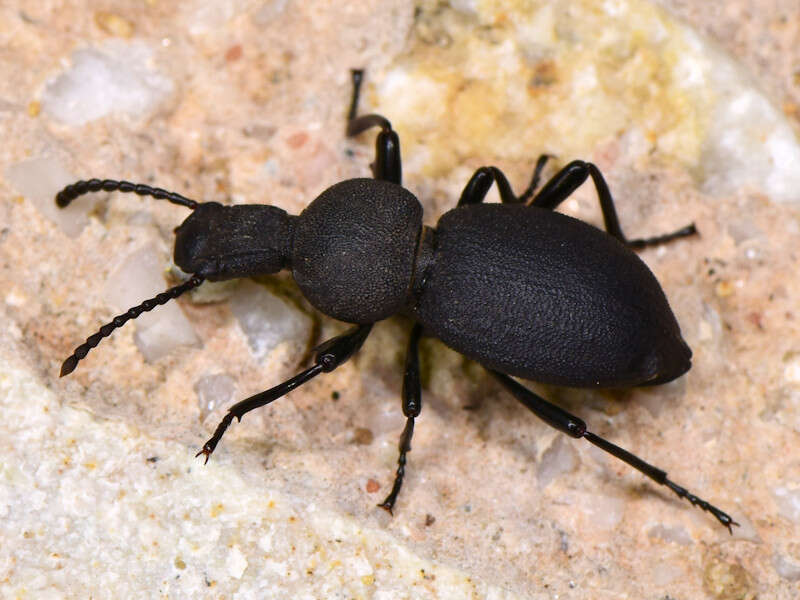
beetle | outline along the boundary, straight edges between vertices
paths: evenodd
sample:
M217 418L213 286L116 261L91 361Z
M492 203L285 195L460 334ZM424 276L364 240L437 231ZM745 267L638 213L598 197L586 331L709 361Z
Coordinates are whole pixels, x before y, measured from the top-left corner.
M555 385L588 388L650 386L671 381L689 371L692 355L658 280L633 250L665 243L697 233L693 224L672 233L646 239L628 240L622 232L607 183L594 163L572 160L536 192L548 155L538 158L529 187L516 196L503 172L493 166L478 169L466 185L456 207L442 215L435 228L422 225L422 208L416 197L401 185L400 141L387 118L377 114L356 115L363 71L353 70L347 137L378 126L373 178L348 179L326 189L297 217L271 205L225 205L215 202L199 202L159 188L117 180L82 180L66 187L56 195L57 206L64 207L81 194L103 190L137 193L191 208L192 214L175 230L174 263L191 276L182 283L124 312L93 334L62 363L61 376L68 375L97 343L127 322L205 282L262 275L290 269L301 292L316 309L329 317L353 324L352 328L315 348L314 364L281 384L234 404L196 456L210 457L232 420L279 398L323 372L333 371L361 348L374 323L401 312L414 319L406 354L401 403L406 422L400 437L398 463L391 491L379 506L391 513L402 485L415 422L422 408L418 348L422 334L437 338L456 351L481 364L508 392L547 424L574 438L583 438L711 514L731 532L736 522L726 513L668 479L666 472L588 430L585 422L523 386L512 376ZM553 210L590 177L597 190L606 232ZM501 203L482 203L493 183L498 187Z

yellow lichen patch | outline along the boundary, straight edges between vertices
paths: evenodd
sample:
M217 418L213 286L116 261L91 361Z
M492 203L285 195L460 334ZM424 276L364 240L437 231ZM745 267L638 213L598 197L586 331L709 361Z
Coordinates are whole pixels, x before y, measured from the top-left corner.
M129 38L133 35L134 30L134 26L132 22L120 16L113 13L103 11L99 11L94 14L94 20L96 25L105 32L116 37Z
M606 2L535 0L486 0L458 9L430 1L420 3L411 48L377 87L373 100L383 113L390 114L409 155L419 151L425 153L414 166L427 175L441 175L472 155L492 159L533 159L543 152L566 156L586 156L599 144L633 131L648 154L690 166L699 158L714 99L705 82L708 67L693 44L695 39L661 10L641 0Z
M715 287L715 293L718 297L722 298L731 296L734 291L734 287L732 283L724 280L717 283Z
M704 567L703 579L706 588L713 598L720 600L753 600L757 595L751 574L739 564L727 562L718 557L713 557L707 561Z

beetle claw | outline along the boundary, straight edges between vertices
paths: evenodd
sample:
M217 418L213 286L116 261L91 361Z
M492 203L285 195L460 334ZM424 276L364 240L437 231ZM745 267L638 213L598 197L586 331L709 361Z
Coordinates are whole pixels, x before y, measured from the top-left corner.
M200 456L201 454L205 457L204 461L204 465L207 463L214 449L211 445L209 440L197 454L196 452L195 458Z

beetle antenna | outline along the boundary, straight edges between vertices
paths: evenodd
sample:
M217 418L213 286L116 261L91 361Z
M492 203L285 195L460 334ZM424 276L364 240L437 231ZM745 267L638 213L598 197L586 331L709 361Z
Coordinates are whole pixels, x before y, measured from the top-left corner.
M174 192L170 192L161 188L155 188L145 184L137 184L122 180L101 179L91 179L76 182L67 186L58 193L55 199L57 206L63 208L69 205L75 198L91 192L104 191L110 192L117 191L137 194L141 196L149 196L159 199L165 199L172 203L184 206L193 210L198 206L197 202Z
M129 309L124 313L115 317L112 321L104 325L94 334L88 337L85 342L77 347L72 354L63 362L60 373L60 377L67 375L75 369L79 361L83 359L91 349L97 346L103 338L108 336L116 329L121 327L129 320L137 318L143 312L149 311L160 305L164 304L170 300L176 298L185 292L198 286L204 281L203 277L194 274L190 279L179 285L172 287L150 299L146 300L140 304Z

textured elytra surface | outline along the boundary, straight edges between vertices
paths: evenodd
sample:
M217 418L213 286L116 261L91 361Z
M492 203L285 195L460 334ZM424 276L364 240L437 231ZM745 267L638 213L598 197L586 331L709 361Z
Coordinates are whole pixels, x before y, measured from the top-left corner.
M354 179L341 182L327 189L302 212L296 226L292 259L293 276L304 295L318 310L337 319L353 323L368 323L378 321L398 312L405 305L410 287L418 237L421 229L422 209L418 201L410 192L395 184L369 179Z
M636 254L596 228L565 215L531 207L515 205L481 204L461 207L445 214L438 222L433 265L428 272L424 291L414 313L428 329L452 348L488 366L507 373L547 383L575 386L624 386L671 380L688 370L691 353L681 337L679 326L655 277Z

